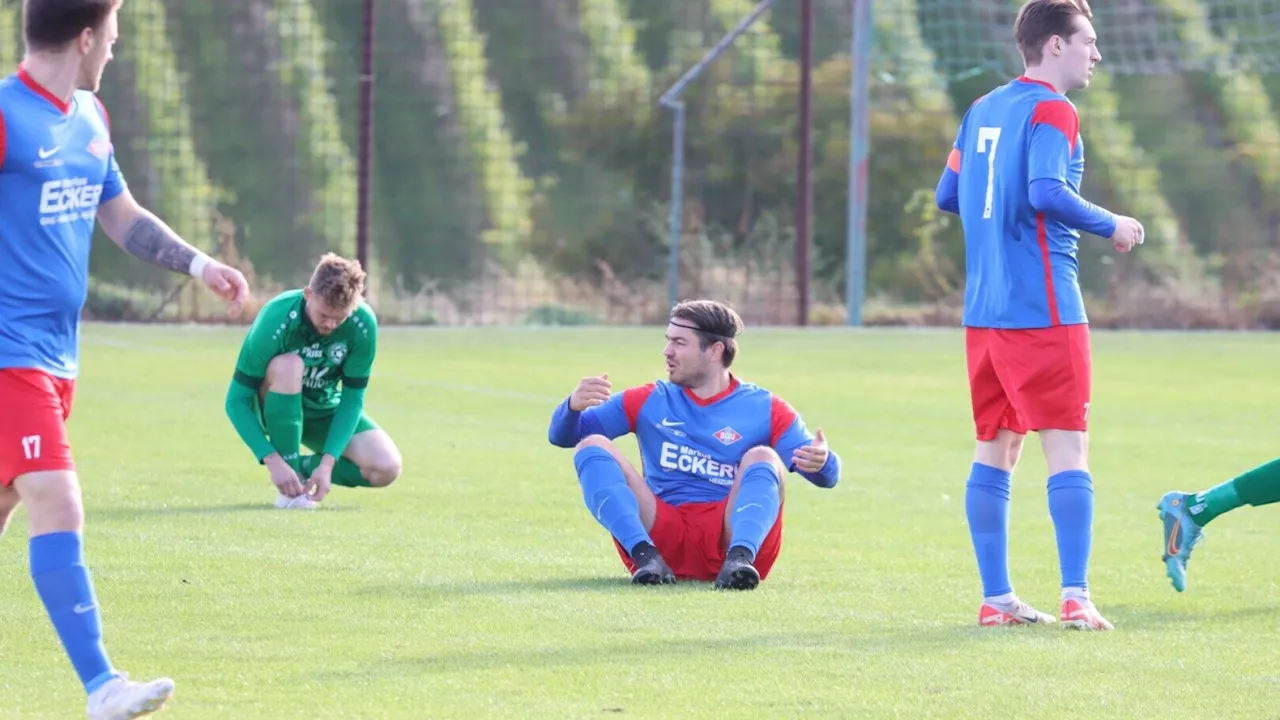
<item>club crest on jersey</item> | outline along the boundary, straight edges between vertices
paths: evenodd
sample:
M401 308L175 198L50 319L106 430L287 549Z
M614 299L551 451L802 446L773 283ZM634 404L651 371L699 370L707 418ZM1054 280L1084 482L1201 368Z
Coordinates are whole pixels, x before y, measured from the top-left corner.
M96 138L91 141L87 147L88 152L97 157L104 158L108 156L112 149L111 143L101 138Z
M345 358L348 352L348 348L345 342L339 342L330 346L328 352L330 362L334 364L341 364Z
M726 427L714 433L714 437L727 446L741 439L742 436L736 431L730 427Z

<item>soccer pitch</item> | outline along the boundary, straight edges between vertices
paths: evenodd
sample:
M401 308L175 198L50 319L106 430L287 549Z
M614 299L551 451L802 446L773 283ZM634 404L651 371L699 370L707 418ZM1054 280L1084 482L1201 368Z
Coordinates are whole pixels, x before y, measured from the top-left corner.
M662 329L384 329L366 406L404 451L405 475L386 491L335 489L320 512L274 510L274 490L225 419L222 401L244 329L88 325L71 431L87 506L86 553L103 609L107 646L115 665L141 679L168 674L179 687L165 718L979 718L1268 718L1280 714L1280 674L1273 661L1280 616L1275 550L1280 540L1280 507L1243 508L1214 522L1190 563L1189 589L1179 596L1165 579L1155 503L1167 489L1198 490L1280 454L1280 336L1095 333L1092 464L1097 497L1091 587L1116 632L1087 634L1046 627L983 630L976 626L980 589L964 517L964 486L973 447L960 331L747 330L734 371L788 399L843 454L845 475L834 491L788 477L783 552L771 576L753 593L717 593L704 584L632 588L609 541L582 504L569 452L547 444L549 413L583 375L608 372L617 390L661 374ZM25 512L19 511L0 552L0 718L83 718L83 694L31 585L27 570ZM1033 436L1013 482L1011 565L1015 588L1024 599L1057 616L1058 568L1039 446Z

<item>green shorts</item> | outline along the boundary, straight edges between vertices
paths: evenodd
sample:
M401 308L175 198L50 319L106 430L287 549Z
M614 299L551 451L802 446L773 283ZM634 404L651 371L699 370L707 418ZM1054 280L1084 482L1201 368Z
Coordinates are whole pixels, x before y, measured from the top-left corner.
M316 410L303 407L303 419L302 445L316 453L322 452L325 444L336 409ZM363 411L357 422L353 436L369 430L381 429L379 425ZM266 432L262 409L260 400L255 398L254 407L260 424Z
M334 414L332 410L320 412L304 410L304 418L302 440L303 446L317 453L322 452L327 438ZM353 437L365 431L379 429L378 425L366 414L362 412L358 420L353 433Z

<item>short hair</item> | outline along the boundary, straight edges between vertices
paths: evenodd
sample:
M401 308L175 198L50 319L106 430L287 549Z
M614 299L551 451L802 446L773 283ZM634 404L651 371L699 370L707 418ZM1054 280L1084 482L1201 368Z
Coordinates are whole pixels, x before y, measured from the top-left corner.
M96 30L102 27L110 14L119 4L121 0L25 0L23 7L23 32L25 41L29 49L35 51L61 49L77 38L86 29Z
M714 343L719 342L723 344L723 364L727 368L731 365L736 355L737 347L736 337L744 330L744 324L738 313L727 304L711 300L687 300L679 303L672 309L670 317L672 323L693 329L699 340L700 349L705 350Z
M1028 0L1018 11L1014 25L1014 35L1019 51L1028 67L1038 65L1043 59L1043 49L1046 42L1055 34L1067 39L1076 32L1075 18L1079 16L1088 19L1092 19L1092 13L1087 0Z
M322 256L309 281L309 286L314 294L318 296L327 304L335 308L350 308L358 302L364 290L367 276L358 260L349 259L330 252Z

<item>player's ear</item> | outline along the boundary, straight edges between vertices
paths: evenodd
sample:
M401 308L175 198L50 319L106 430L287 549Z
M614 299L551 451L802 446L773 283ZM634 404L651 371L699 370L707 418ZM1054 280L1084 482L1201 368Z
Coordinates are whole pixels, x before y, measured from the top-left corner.
M721 341L715 341L709 348L712 352L714 359L723 363L723 359L725 348L725 344Z

